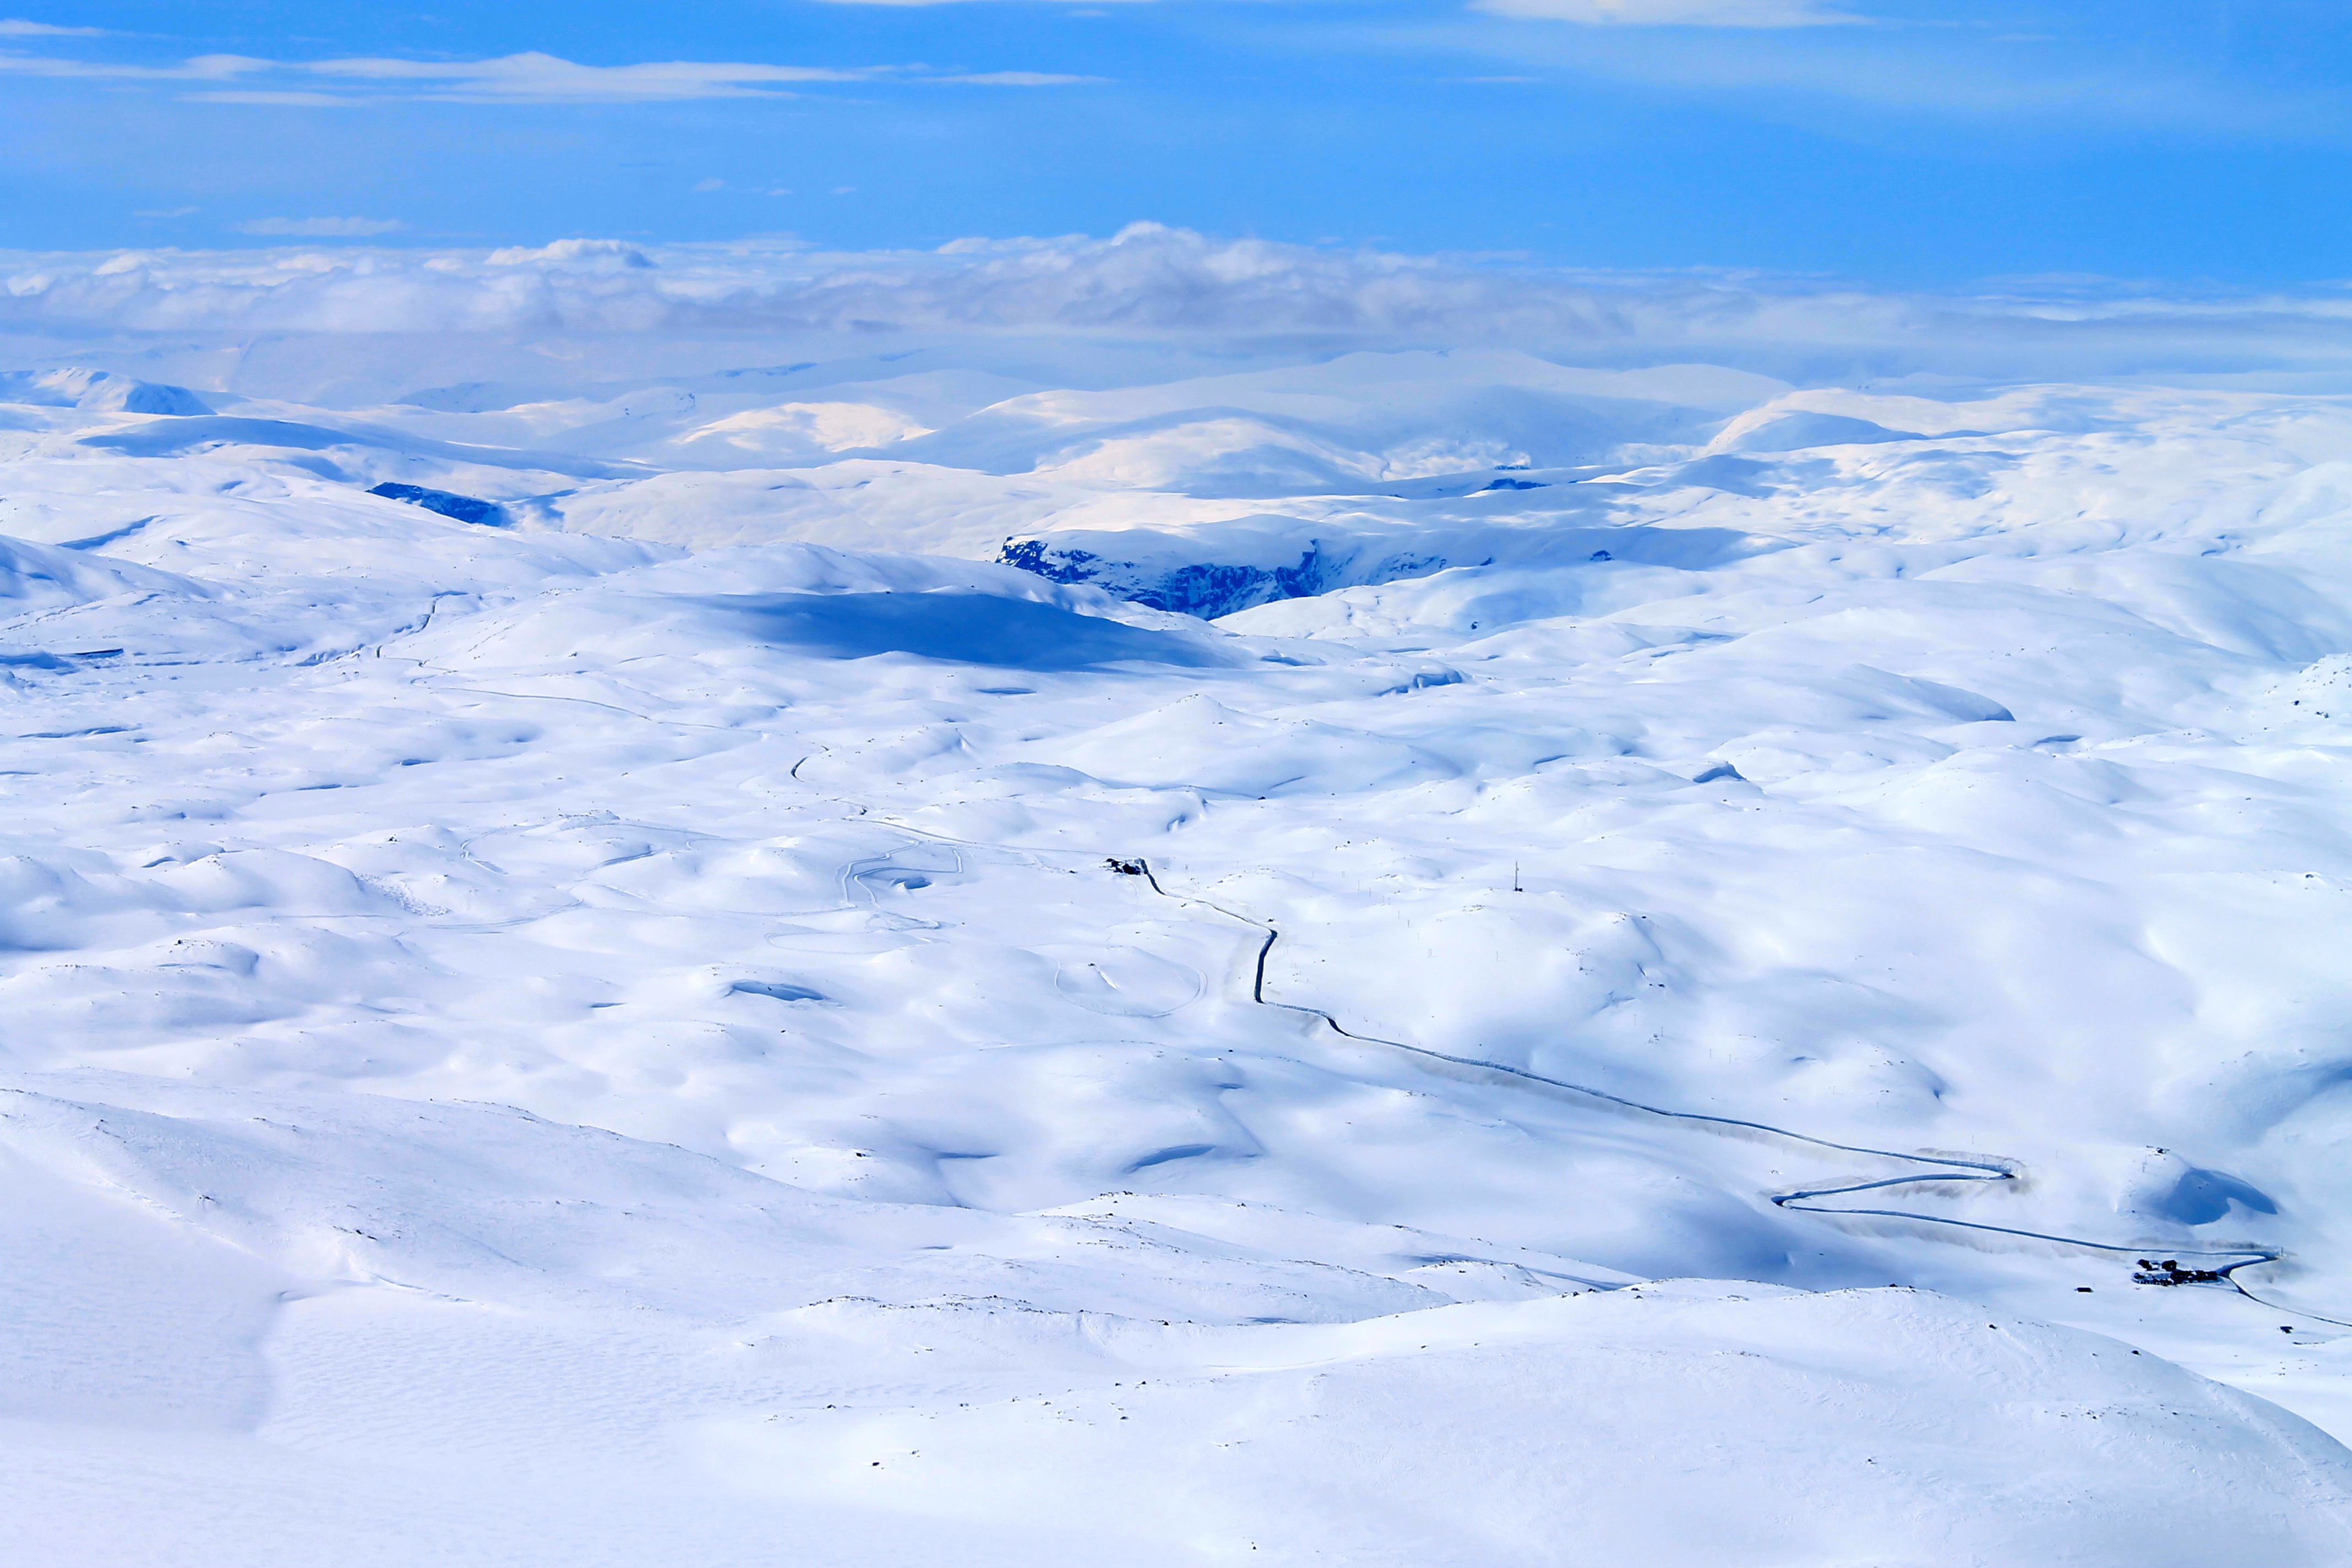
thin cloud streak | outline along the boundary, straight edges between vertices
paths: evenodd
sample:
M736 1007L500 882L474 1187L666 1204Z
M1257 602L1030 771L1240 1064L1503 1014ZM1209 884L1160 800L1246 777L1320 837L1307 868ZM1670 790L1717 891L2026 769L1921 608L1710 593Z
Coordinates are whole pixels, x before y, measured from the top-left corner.
M89 37L107 36L107 31L99 27L54 26L20 18L0 18L0 37Z
M278 68L277 62L239 56L219 55L191 58L175 66L155 67L0 53L0 73L60 79L176 81L195 80L226 80L257 71Z
M987 86L1028 87L1103 84L1112 79L1104 77L1019 71L998 71L993 72L951 75L923 79L939 83Z
M791 87L810 84L933 82L1018 88L1076 85L1103 79L1023 70L941 74L891 67L841 68L723 62L675 61L612 66L584 65L538 51L480 60L443 62L362 57L294 63L229 55L197 57L173 66L143 66L0 53L0 74L65 79L221 83L215 89L182 95L190 101L296 107L343 107L373 101L425 100L512 104L621 104L793 97ZM333 92L266 85L266 78L290 76L330 81Z
M2256 90L2175 64L2135 67L2079 53L2017 53L1988 47L1993 40L1881 25L1749 31L1613 26L1563 28L1506 6L1552 5L1556 0L1474 0L1473 9L1449 24L1391 26L1361 35L1390 51L1547 68L1566 77L1613 81L1674 95L1777 105L1771 113L1844 140L1874 141L1890 129L1958 120L2022 130L2064 124L2096 131L2287 139L2321 144L2346 142L2352 97L2330 88L2275 87Z
M963 0L823 0L826 4L878 5L903 8L919 8L950 4L963 3ZM1097 11L1080 9L1066 14L1079 16L1100 15ZM1148 4L1150 0L1110 0L1116 4Z
M353 58L281 67L342 81L415 84L427 89L419 97L502 102L626 103L770 95L778 85L871 81L876 71L734 63L678 61L606 67L583 65L543 53L530 52L491 59L468 62L425 62L374 58Z
M1669 26L1767 30L1829 26L1868 25L1869 17L1825 8L1811 0L1475 0L1474 9L1513 18L1555 20L1588 26L1644 27Z

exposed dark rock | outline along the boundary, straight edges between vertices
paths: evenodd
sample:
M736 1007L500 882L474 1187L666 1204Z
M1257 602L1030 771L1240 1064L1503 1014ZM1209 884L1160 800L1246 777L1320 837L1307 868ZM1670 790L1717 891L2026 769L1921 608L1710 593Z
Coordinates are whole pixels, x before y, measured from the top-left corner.
M495 527L505 526L509 520L502 508L496 502L418 486L386 481L372 487L367 493L405 502L460 521Z

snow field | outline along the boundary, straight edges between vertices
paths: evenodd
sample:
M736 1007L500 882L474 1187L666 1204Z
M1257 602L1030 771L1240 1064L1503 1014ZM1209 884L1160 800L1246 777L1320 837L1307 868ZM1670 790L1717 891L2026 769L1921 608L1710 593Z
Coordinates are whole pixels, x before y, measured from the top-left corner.
M2336 1431L2352 1265L2343 1201L2344 755L2352 713L2341 405L2254 395L2036 387L1955 401L1800 392L1689 370L1629 384L1513 356L1404 356L1102 394L950 379L889 399L814 372L742 407L620 396L651 436L625 449L605 395L466 414L35 405L0 489L8 806L0 840L0 994L16 1294L4 1343L23 1549L41 1562L975 1562L1873 1563L2335 1562L2352 1457L2252 1390ZM1895 1159L1674 1119L1359 1039L1253 998L1266 922L1265 1001L1325 1010L1353 1033L1864 1149L1991 1159L2016 1180L1936 1184ZM874 441L804 471L653 471L759 430ZM2229 1290L2137 1286L2112 1247L2279 1253ZM362 491L385 479L499 500L519 526L484 529ZM1253 601L1213 625L1124 599L1175 581ZM1775 1206L1776 1194L1895 1178L1846 1217ZM994 563L1014 511L1059 578ZM1269 575L1301 541L1339 563L1318 583ZM1097 549L1131 518L1150 549Z

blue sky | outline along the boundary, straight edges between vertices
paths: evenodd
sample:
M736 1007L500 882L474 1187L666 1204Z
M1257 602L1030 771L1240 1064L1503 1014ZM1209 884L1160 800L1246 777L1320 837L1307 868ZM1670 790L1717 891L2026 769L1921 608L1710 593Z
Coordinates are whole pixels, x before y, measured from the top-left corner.
M930 247L963 235L1106 234L1142 218L1224 234L1427 251L1515 252L1566 267L1758 268L1931 288L2054 274L2243 286L2352 277L2352 26L2342 0L976 0L929 5L722 0L672 5L130 0L16 9L0 25L0 246L30 249L284 245L289 239L429 245L530 244L576 234L680 242L789 233L834 247Z

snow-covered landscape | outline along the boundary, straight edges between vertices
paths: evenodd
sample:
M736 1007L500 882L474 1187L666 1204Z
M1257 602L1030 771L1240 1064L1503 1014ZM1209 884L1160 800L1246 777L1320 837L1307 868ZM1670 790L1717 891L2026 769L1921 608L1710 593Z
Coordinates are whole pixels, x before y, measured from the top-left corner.
M1079 250L834 264L754 331L727 258L589 242L484 257L12 258L16 364L0 381L0 1153L6 1173L0 1391L10 1562L47 1564L2324 1564L2352 1560L2352 397L2309 377L2130 370L2092 317L1984 307L2027 374L1998 374L1902 302L1625 294L1591 354L1446 325L1494 316L1492 279L1424 276L1381 333L1237 332L1265 295L1195 331L1070 317L1066 299L1203 265L1229 303L1272 252L1144 229ZM1767 374L1777 344L1866 319L1908 362Z

